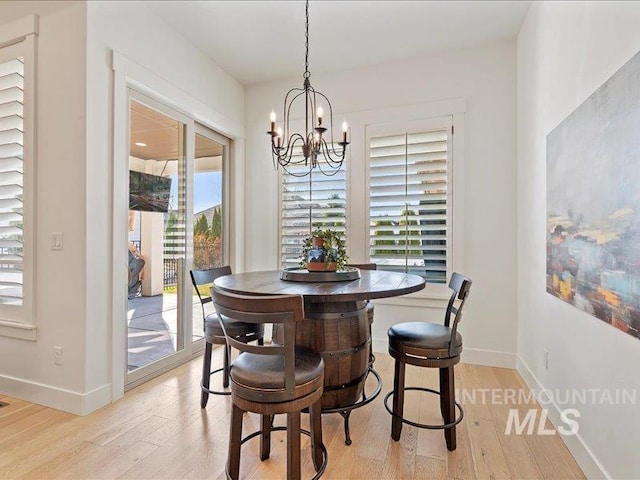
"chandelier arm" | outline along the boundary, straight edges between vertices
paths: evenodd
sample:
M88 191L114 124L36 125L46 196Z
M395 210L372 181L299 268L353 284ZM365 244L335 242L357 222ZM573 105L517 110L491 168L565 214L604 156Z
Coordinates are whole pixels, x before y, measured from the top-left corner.
M295 132L287 141L287 145L281 153L275 146L272 151L278 159L278 163L282 166L288 165L289 163L298 164L302 163L302 161L291 161L291 160L296 142L301 141L304 145L304 138L299 134Z
M283 139L289 137L290 127L290 111L293 104L297 98L301 95L305 93L305 90L300 88L291 88L287 93L285 97L284 106L283 118L284 118L283 124L284 126ZM294 95L290 100L289 97L293 93Z
M319 161L318 167L322 174L326 176L333 176L337 174L340 170L342 166L343 162L343 158L339 160L334 160L331 156L326 141L322 140L321 144L321 148L324 152L325 163L326 165L324 170L322 167L322 165ZM326 166L331 170L327 174Z
M329 101L328 97L321 92L316 90L314 90L314 94L317 94L324 98L328 106L329 110L329 126L328 128L330 132L331 139L331 143L334 144L333 131L333 114L331 102Z
M331 149L326 141L322 138L322 148L324 152L323 154L325 158L327 163L333 168L340 168L344 160L346 152L346 148L343 148L341 152L336 152L332 145Z

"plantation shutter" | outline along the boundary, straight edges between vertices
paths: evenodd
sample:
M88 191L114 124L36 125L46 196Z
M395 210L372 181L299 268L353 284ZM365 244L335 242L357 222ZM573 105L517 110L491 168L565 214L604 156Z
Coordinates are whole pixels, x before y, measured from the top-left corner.
M429 283L446 283L447 276L450 221L449 158L450 118L447 123L434 129L394 131L387 128L378 134L375 129L368 130L369 164L370 261L377 264L379 269L417 274L423 276Z
M297 267L301 260L304 239L309 236L312 229L331 229L342 233L343 238L346 238L346 172L348 160L346 158L340 170L334 176L325 176L316 167L310 176L299 176L309 171L309 167L302 164L288 169L290 174L283 170L281 176L281 262L283 268ZM294 157L294 161L303 160L303 156Z
M24 156L23 127L24 105L24 66L22 57L0 63L0 304L22 306L23 302L23 161Z

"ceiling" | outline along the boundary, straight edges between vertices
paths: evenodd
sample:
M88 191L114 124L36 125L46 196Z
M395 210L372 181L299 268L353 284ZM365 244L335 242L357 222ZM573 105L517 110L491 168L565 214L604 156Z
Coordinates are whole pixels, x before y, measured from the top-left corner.
M350 1L316 0L310 2L310 69L312 73L337 71L399 59L475 46L513 37L518 33L531 1ZM304 1L144 1L148 7L227 72L245 85L300 75L304 72Z
M146 160L155 160L159 161L174 160L182 156L183 150L180 146L180 122L136 101L131 101L130 131L130 156ZM222 155L223 146L216 142L197 133L195 140L195 159L202 158L217 157ZM139 143L144 145L135 145Z

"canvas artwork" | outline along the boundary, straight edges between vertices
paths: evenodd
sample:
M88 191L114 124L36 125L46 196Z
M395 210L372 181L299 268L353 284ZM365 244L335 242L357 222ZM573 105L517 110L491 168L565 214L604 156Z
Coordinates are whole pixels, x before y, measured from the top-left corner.
M640 53L638 53L547 136L547 292L631 335L640 338Z

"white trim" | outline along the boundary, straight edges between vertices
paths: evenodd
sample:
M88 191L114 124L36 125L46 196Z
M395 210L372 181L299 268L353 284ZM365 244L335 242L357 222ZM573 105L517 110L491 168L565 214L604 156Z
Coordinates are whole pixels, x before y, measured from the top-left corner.
M515 369L517 362L516 353L470 348L464 347L461 357L461 362L468 364L504 368Z
M516 353L494 351L469 348L464 348L461 358L462 363L475 365L514 369L516 366ZM375 337L372 340L372 346L374 353L388 353L388 337L383 338Z
M0 29L0 47L4 47L23 40L29 35L38 35L39 31L39 18L37 14L30 14L23 17L19 18L7 23L2 24L2 29Z
M36 325L0 320L0 336L15 338L25 340L36 341Z
M78 415L87 415L99 408L111 402L112 397L111 390L111 385L107 384L85 393L78 392L40 383L8 376L0 375L0 390L6 395Z
M443 286L442 293L434 292L428 288L425 294L425 290L397 297L392 297L373 300L374 304L424 308L435 308L443 311L446 310L451 293L447 286ZM440 285L434 285L434 287L438 287Z
M165 80L143 67L137 64L118 52L112 51L112 69L123 74L129 86L142 93L158 100L162 103L193 119L197 122L214 130L231 139L245 136L245 129L244 125L224 116L193 97L179 87Z
M578 433L575 435L561 435L560 437L563 441L587 478L591 479L602 478L610 480L612 478L587 444L581 435ZM540 391L546 389L533 373L521 356L517 354L517 369L527 385L530 389ZM560 416L561 410L555 401L551 398L551 402L547 404L549 407L549 418L555 428L562 423Z

